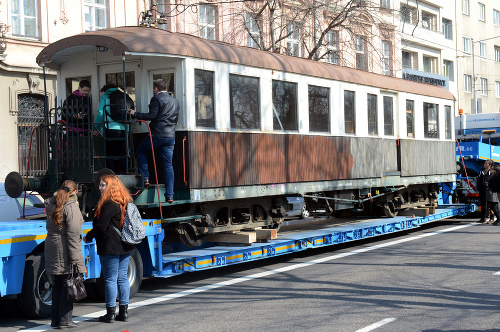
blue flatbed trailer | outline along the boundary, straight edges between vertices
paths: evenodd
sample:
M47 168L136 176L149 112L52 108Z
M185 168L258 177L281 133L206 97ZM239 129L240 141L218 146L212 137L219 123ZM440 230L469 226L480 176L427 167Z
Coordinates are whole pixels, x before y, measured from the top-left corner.
M465 215L474 211L475 205L453 204L439 206L433 214L426 217L410 217L380 218L338 226L332 226L311 231L306 231L289 234L278 234L278 238L264 243L254 243L250 245L218 246L213 243L206 243L204 248L188 250L178 243L163 243L165 235L160 220L143 220L146 227L146 238L137 247L131 258L133 278L131 282L132 293L136 292L143 278L150 277L166 278L184 273L215 268L288 254L309 249L339 244L417 228L427 223L455 216ZM50 314L51 296L50 278L44 271L44 263L43 244L46 237L45 221L15 221L0 223L0 299L16 299L21 309L26 315L34 317L45 317ZM88 271L86 278L88 282L97 281L100 275L100 265L95 242L83 245L83 252ZM83 228L84 235L91 229L91 222L85 222ZM165 253L168 249L174 248L174 252ZM129 281L131 270L129 265Z

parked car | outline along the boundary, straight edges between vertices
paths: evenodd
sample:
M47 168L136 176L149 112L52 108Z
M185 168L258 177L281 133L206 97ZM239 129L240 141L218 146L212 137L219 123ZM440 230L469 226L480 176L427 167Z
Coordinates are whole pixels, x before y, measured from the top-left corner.
M287 213L287 217L293 217L297 216L301 219L308 218L310 215L310 213L303 197L287 197L288 204Z
M26 194L26 202L24 199L24 194L17 198L11 198L6 193L4 183L0 183L0 222L9 221L14 221L20 219L44 219L46 216L45 210L42 199L38 195L30 194ZM24 218L23 215L23 203L24 205Z

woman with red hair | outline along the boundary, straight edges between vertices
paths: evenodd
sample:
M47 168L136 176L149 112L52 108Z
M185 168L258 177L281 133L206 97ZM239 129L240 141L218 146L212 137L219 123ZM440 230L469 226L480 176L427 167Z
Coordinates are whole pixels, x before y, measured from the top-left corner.
M114 227L121 230L124 222L127 204L131 201L131 197L126 187L124 186L119 177L112 175L105 175L100 179L99 189L101 193L101 197L98 203L94 216L93 225L93 229L88 232L84 239L86 243L91 242L95 237L97 246L97 252L100 258L102 274L104 279L105 287L106 315L98 317L100 322L113 323L115 320L126 321L128 317L128 306L130 290L130 286L127 275L129 258L135 246L121 241L121 237ZM119 299L119 312L116 317L116 304L117 294Z

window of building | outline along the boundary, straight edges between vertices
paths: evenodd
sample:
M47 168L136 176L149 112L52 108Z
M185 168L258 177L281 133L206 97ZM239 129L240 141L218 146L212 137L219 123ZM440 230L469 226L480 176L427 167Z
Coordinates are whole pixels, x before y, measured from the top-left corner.
M229 75L230 91L230 110L231 128L240 129L260 129L259 86L259 79L255 77L251 77L231 74Z
M255 48L259 48L260 40L259 24L258 19L256 19L254 15L250 13L247 13L246 17L247 39L247 46L250 47Z
M464 92L470 93L471 91L471 75L464 75Z
M452 117L451 106L446 105L445 108L445 138L447 139L451 139L452 137Z
M428 12L422 11L422 27L425 29L431 30L433 31L437 31L437 16L433 14Z
M478 19L481 21L485 21L485 5L481 3L478 3Z
M487 54L486 56L486 43L484 42L479 42L479 54L481 58L486 58Z
M212 40L216 40L216 7L209 5L205 5L199 4L200 26L200 37L205 39Z
M338 35L339 35L338 31L329 31L326 35L327 58L327 62L330 63L339 65L338 64Z
M403 23L416 24L417 21L418 23L418 12L416 8L405 4L401 4L400 6L400 10L401 20Z
M289 55L296 56L300 56L300 28L298 24L293 22L289 22L287 25L287 45L286 54Z
M345 133L350 133L354 134L355 132L355 92L353 91L345 90L344 93L344 117L345 129Z
M384 135L389 136L395 135L394 134L394 130L393 109L393 97L385 96L383 97L384 113Z
M403 68L416 69L418 69L418 62L417 60L418 54L414 52L402 51L402 60Z
M438 62L438 58L436 57L427 56L423 56L423 60L424 70L426 72L433 73L437 73Z
M453 39L452 26L452 21L448 19L443 18L442 21L442 26L444 37L449 40L451 40Z
M462 13L466 15L469 15L469 0L462 0Z
M412 100L406 100L406 118L407 136L410 137L414 137L414 101Z
M496 81L495 84L496 97L499 98L500 98L500 82L498 81Z
M493 24L497 26L500 26L500 11L493 9Z
M272 85L273 113L273 128L276 130L298 130L297 107L297 84L283 81L273 80Z
M454 71L453 62L448 60L443 60L443 74L448 77L449 81L454 81Z
M12 24L11 29L13 35L17 36L30 37L37 38L39 30L38 27L38 11L37 0L11 0L11 14Z
M309 100L309 131L314 132L330 132L330 106L329 99L330 89L325 87L321 87L312 85L309 85L308 92Z
M377 120L378 116L377 105L377 95L369 94L367 96L368 124L368 134L371 135L378 135L378 124Z
M356 68L359 69L363 70L367 70L367 66L366 64L367 60L366 53L366 40L365 38L360 36L356 36L355 40L356 46L355 44L356 50Z
M435 104L427 103L423 102L424 116L424 138L439 138L439 105Z
M214 95L214 72L210 71L195 69L195 102L196 122L196 126L203 127L215 128L215 118Z
M487 79L483 78L480 78L480 86L481 92L480 90L481 95L482 95L486 96L487 94L488 89L487 86Z
M380 0L380 5L381 7L386 9L390 9L390 0Z
M388 41L382 41L382 50L381 48L382 56L382 72L384 75L391 76L392 72L391 69L390 44Z
M107 26L106 19L107 15L106 0L84 0L84 13L85 31L93 31L106 28Z
M471 54L471 39L472 38L463 36L463 52L466 54Z
M496 62L500 62L500 46L494 46L494 59Z
M44 123L44 103L45 97L42 95L26 93L18 95L18 109L17 120L18 142L18 159L19 171L23 176L27 174L28 166L29 161L29 176L41 176L46 174L48 167L47 135L45 130L37 130L33 131L34 128ZM29 157L30 145L30 139L31 135L31 154Z

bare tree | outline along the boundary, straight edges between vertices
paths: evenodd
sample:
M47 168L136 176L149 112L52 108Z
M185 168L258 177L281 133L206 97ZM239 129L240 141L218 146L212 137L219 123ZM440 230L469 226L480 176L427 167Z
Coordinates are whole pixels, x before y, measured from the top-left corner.
M267 51L325 61L366 70L373 70L377 64L384 64L388 57L387 52L381 45L382 40L390 42L390 58L395 59L396 39L396 27L392 25L394 12L389 8L382 7L389 1L373 0L222 0L209 3L225 9L219 10L217 21L217 29L221 30L220 39L226 42L258 48ZM192 3L176 1L176 5L164 6L170 10L165 13L165 17L178 17L189 11L196 11L199 4L196 0Z

